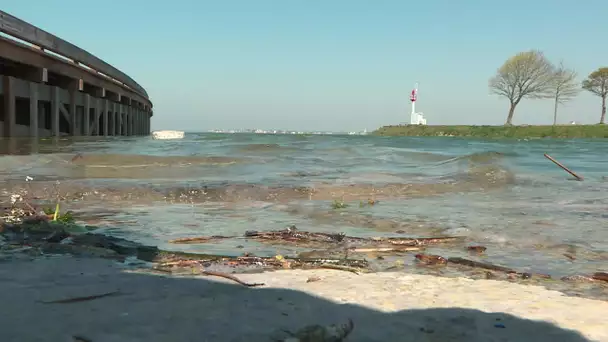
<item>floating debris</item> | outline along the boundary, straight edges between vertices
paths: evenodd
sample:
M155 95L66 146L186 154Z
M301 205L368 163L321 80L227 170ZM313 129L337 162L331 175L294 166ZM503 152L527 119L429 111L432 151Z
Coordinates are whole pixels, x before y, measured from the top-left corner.
M104 294L93 295L80 297L76 297L64 299L48 301L42 301L42 303L47 304L64 304L80 302L93 300L101 298L115 295L120 294L120 291L111 291L113 292L102 293Z
M579 181L583 181L583 177L579 175L572 171L562 164L547 154L545 152L544 156L558 166L573 176Z
M458 264L475 268L479 268L484 269L508 273L517 273L513 269L487 263L479 262L462 258L457 257L453 257L448 259L449 263Z
M608 273L602 272L597 272L593 274L592 278L596 280L605 281L603 282L608 282Z
M304 251L297 256L255 256L250 253L238 256L192 253L162 250L154 246L147 246L132 241L93 232L96 227L76 225L71 213L61 220L57 210L35 213L24 209L19 212L24 215L10 222L0 222L0 246L3 258L12 258L22 254L34 257L46 254L68 254L83 257L105 258L124 262L128 257L152 263L150 270L169 274L186 271L191 273L225 278L247 287L263 286L262 283L249 284L230 274L234 272L292 269L316 269L329 268L358 274L373 271L367 259L352 257L360 254L373 259L383 259L378 253L398 254L423 250L427 246L446 243L460 243L464 241L464 237L426 237L422 238L376 237L369 238L349 236L344 234L300 231L294 226L274 231L248 231L242 236L223 236L191 237L172 240L173 243L207 243L224 239L254 239L260 242L280 243L300 247L320 246L324 249ZM486 279L497 279L497 272L505 274L507 279L551 279L550 275L517 271L507 267L456 257L447 258L437 255L419 253L414 256L418 262L425 265L459 265L483 270ZM562 277L561 280L568 282L608 282L608 273L597 272L591 275L577 275ZM479 254L487 251L486 246L464 246L469 251ZM66 299L65 302L94 299L98 297ZM397 260L394 266L384 270L399 268L404 264Z
M194 244L205 243L218 240L221 239L225 239L229 237L219 236L211 236L209 237L197 237L185 238L181 238L170 240L169 239L169 243L176 244Z
M92 340L88 338L81 335L73 335L72 338L73 342L93 342Z
M533 277L538 278L547 279L551 279L550 275L536 273L520 272L516 271L513 269L509 268L488 263L479 262L462 258L454 257L447 259L449 263L453 264L457 264L466 266L494 271L502 272L507 274L511 276L512 278L518 276L524 279L528 279Z
M415 258L421 262L427 265L443 265L447 264L448 260L445 258L441 256L437 255L432 255L424 254L420 253L422 254L417 254L416 253Z
M291 226L283 230L269 231L246 231L243 238L254 239L261 242L278 242L290 244L294 243L310 245L354 245L364 247L366 246L379 248L386 244L394 246L409 247L419 247L438 244L463 241L465 237L456 237L452 236L438 237L405 238L401 237L376 237L368 238L349 236L342 233L328 233L300 231L295 226ZM169 243L205 243L223 239L231 239L240 238L237 236L203 236L201 237L193 237L170 240ZM396 253L406 250L395 248Z

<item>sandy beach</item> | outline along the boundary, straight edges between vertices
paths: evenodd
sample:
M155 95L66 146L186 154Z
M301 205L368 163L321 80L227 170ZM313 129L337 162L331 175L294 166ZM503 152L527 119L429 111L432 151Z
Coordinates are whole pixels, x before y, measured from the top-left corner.
M237 275L242 281L266 284L252 289L218 277L157 274L103 259L51 256L28 260L14 260L2 263L0 270L2 317L0 325L0 341L92 341L96 342L133 341L271 341L288 336L283 330L294 332L308 325L345 324L351 318L355 328L345 341L608 341L605 314L608 310L608 302L566 296L544 288L491 280L476 280L396 273L358 274L333 270L291 270ZM111 295L91 300L70 301L70 298L107 294Z

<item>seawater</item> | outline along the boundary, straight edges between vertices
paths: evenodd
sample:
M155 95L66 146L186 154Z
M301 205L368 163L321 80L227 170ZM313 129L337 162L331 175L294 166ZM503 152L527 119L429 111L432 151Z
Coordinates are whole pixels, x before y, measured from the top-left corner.
M556 278L568 275L608 271L608 144L605 140L557 139L503 139L489 140L449 137L392 137L329 135L282 135L188 133L182 140L155 140L145 137L63 139L14 144L0 160L2 183L2 201L7 205L11 192L27 191L30 197L62 202L62 208L75 211L82 221L97 225L106 233L169 249L193 252L238 255L249 252L259 255L296 255L307 250L296 246L264 245L242 239L195 245L175 245L167 242L174 238L207 235L241 235L248 230L278 230L293 225L302 230L344 233L359 236L466 236L468 245L482 245L488 248L484 255L471 255L463 248L455 249L449 246L433 246L425 252L451 257L458 256L514 268L523 271L549 274ZM544 157L545 152L584 177L584 181L577 181ZM425 272L414 264L413 255L398 256L405 262L405 271ZM334 200L343 201L349 207L338 210L331 208ZM378 202L372 206L359 206L369 198ZM25 182L26 175L34 181Z

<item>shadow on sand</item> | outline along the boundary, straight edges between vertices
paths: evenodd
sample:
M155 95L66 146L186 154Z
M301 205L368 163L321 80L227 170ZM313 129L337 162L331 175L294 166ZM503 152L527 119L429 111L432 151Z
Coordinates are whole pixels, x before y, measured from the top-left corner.
M0 312L0 341L26 342L31 341L72 341L72 335L81 335L94 342L219 341L272 341L276 331L283 329L296 331L310 324L344 324L351 318L356 326L346 341L557 341L589 341L576 332L562 329L549 323L523 319L503 313L491 313L461 308L410 310L388 313L352 304L339 304L298 291L272 288L249 288L209 278L166 277L148 274L125 272L108 260L53 257L31 261L13 261L0 263ZM121 294L88 301L59 304L46 304L41 302L117 291Z

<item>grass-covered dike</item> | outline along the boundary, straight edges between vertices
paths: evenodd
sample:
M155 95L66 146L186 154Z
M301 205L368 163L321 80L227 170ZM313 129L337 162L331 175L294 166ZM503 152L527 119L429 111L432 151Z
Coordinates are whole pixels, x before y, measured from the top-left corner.
M550 125L544 126L529 125L525 126L467 126L463 125L453 126L427 125L403 125L385 126L378 129L371 134L381 136L447 136L468 137L491 138L543 138L547 137L556 138L608 138L608 125L598 125L560 125L554 126Z

